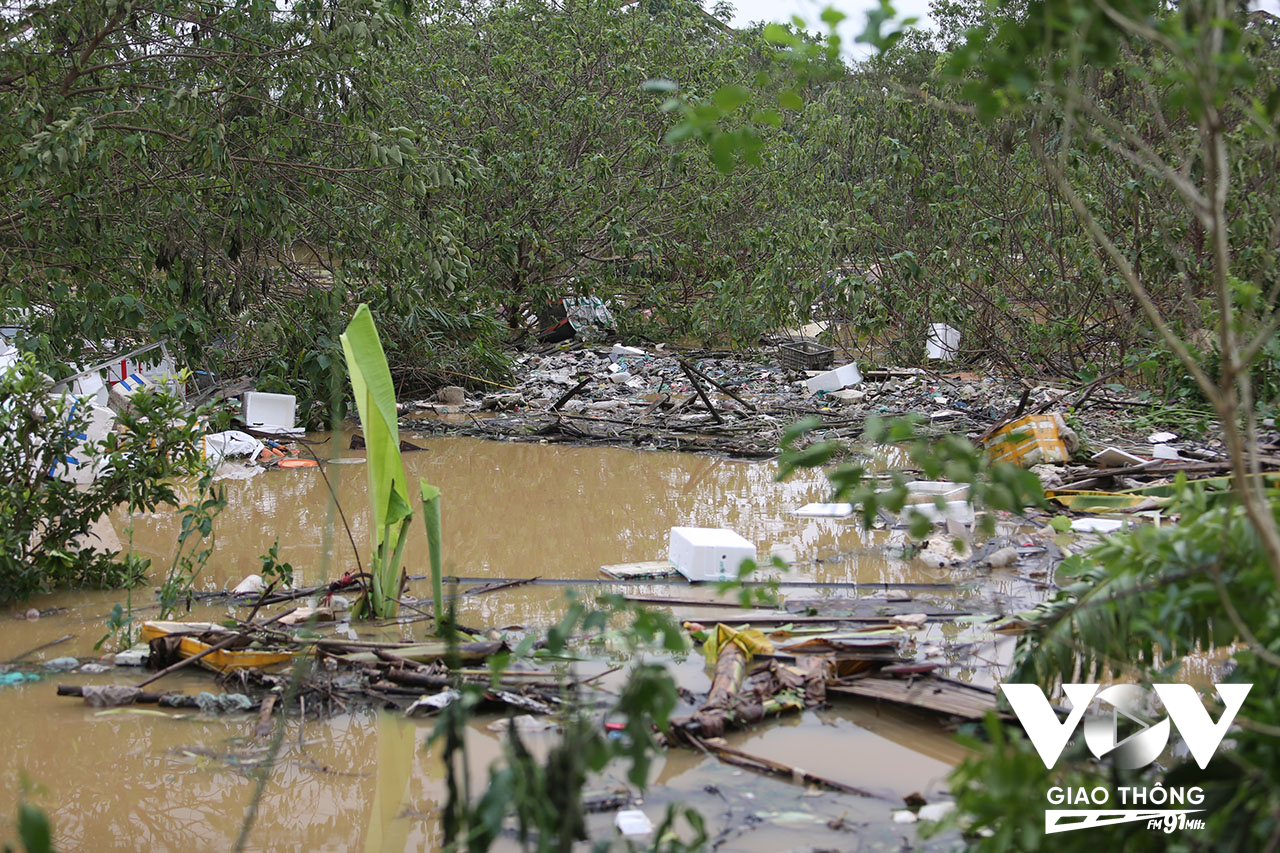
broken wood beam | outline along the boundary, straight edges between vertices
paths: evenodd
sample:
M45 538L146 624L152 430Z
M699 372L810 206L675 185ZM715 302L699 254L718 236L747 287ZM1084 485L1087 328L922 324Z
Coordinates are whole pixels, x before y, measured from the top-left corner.
M711 401L702 385L686 363L681 362L681 368L693 386L698 396L709 411L716 423L724 423L723 419Z

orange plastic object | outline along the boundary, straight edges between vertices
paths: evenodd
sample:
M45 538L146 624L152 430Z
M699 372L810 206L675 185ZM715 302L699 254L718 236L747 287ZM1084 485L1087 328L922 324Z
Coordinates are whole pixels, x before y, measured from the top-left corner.
M1069 461L1069 454L1059 432L1061 426L1060 415L1027 415L1002 427L986 440L986 448L993 462L1010 462L1027 468L1038 464Z
M296 469L297 468L309 468L318 467L318 463L314 460L308 459L283 459L277 463L280 468Z

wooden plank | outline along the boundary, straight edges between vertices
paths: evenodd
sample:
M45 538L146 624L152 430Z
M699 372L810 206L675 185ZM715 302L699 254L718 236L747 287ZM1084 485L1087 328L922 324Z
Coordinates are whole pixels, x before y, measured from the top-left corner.
M605 574L618 579L645 579L659 577L669 577L678 573L670 560L659 560L607 565L600 566L600 571Z
M834 694L886 701L978 721L991 711L998 711L996 696L992 693L952 681L927 677L912 679L867 678L843 684L830 684L827 688L828 695Z

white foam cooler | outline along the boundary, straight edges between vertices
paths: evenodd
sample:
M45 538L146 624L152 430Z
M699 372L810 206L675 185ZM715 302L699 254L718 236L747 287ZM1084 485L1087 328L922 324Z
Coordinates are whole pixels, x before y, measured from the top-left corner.
M676 569L690 581L716 581L737 579L740 563L745 559L756 560L756 550L755 545L732 530L722 529L683 527L674 527L670 529L669 558Z

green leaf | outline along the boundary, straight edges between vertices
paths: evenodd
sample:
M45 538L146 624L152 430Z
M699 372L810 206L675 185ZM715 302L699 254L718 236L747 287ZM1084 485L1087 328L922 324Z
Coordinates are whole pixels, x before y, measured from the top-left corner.
M673 81L666 79L656 78L646 80L640 85L643 91L654 93L673 93L678 91L678 85Z
M725 112L729 112L751 101L753 94L750 89L735 83L718 88L712 96L714 102Z

